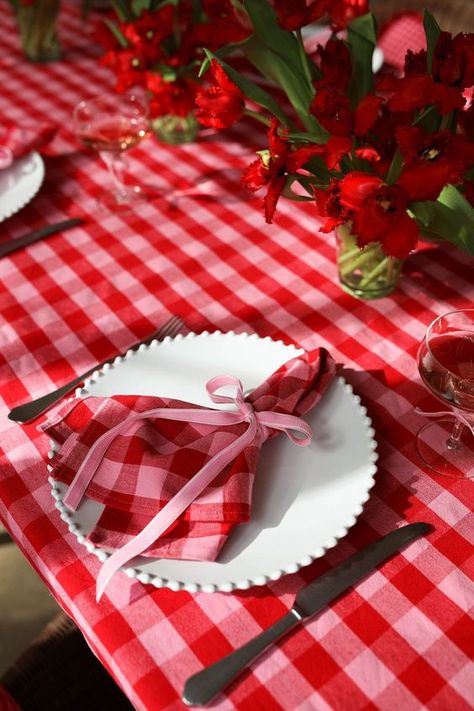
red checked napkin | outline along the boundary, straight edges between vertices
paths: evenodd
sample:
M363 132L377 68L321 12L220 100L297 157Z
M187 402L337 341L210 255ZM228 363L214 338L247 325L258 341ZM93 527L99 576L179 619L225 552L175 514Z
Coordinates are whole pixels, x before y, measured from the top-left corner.
M194 418L221 417L224 411L211 409L180 401L150 396L117 396L109 398L90 397L67 404L39 427L61 447L52 459L53 477L71 485L93 448L100 450L100 438L109 440L98 457L94 472L84 490L86 496L105 505L104 511L90 535L90 541L106 547L121 548L135 539L166 505L170 505L190 482L237 442L256 421L255 434L236 457L215 474L210 482L161 535L143 553L149 556L214 561L234 525L248 521L250 517L252 488L261 446L265 440L289 428L278 423L289 419L296 422L289 427L310 436L309 427L299 418L318 403L335 374L335 362L325 349L315 349L287 362L238 404L244 413L239 422L218 425L189 421ZM174 416L186 411L183 421L148 415L142 417L137 413L148 413L158 408L165 415ZM276 420L276 430L261 423ZM227 411L225 417L237 419L237 413ZM212 380L236 380L227 375ZM74 508L80 501L81 494L72 503ZM215 402L223 401L221 396L214 395Z
M48 123L41 123L26 127L19 126L8 122L4 122L0 121L0 169L8 168L16 159L24 156L33 151L39 150L53 139L57 131L57 127Z

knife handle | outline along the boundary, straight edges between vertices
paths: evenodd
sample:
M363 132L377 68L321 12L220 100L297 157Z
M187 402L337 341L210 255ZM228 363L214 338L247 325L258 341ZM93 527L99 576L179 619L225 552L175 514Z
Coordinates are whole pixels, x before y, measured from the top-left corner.
M66 230L84 223L84 218L76 217L57 223L51 224L25 235L13 239L0 245L0 257L4 257L13 252L30 245L58 232Z
M293 608L287 614L261 633L249 641L249 642L215 663L192 676L186 681L183 692L182 699L185 704L192 706L203 706L207 704L232 681L254 660L272 644L299 624L303 617Z

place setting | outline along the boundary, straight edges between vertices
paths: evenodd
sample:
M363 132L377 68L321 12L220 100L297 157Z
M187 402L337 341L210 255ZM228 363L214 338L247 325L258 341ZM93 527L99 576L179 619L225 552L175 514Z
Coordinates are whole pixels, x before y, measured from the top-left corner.
M455 22L451 9L391 7L348 0L302 1L82 3L0 0L10 14L0 24L18 55L0 102L0 210L2 271L0 309L0 390L5 416L1 441L0 521L82 637L97 666L123 697L123 710L160 711L189 707L281 711L365 709L468 709L474 699L469 651L472 495L474 473L473 108L473 32ZM58 686L44 693L69 711L89 706L94 692L66 690L52 650L49 669ZM0 708L5 697L13 711L29 711L20 685L0 669ZM78 683L87 683L81 653L73 654ZM97 704L107 709L97 682ZM39 673L31 687L46 684Z

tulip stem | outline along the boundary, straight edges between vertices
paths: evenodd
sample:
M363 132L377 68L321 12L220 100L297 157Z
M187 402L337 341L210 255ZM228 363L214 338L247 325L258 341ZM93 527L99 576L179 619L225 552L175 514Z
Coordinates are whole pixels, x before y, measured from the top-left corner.
M345 277L359 267L369 260L373 258L375 250L366 250L368 249L360 250L358 247L360 254L347 264L346 267L340 270L342 276Z
M252 118L253 118L261 123L262 123L268 127L270 127L271 123L270 119L269 119L260 113L249 109L245 108L243 112L243 114Z
M359 287L362 288L369 284L377 277L387 269L390 269L391 261L391 257L385 257L380 263L361 280Z
M355 247L354 247L348 251L339 256L339 264L343 264L353 257L357 254L361 253L361 248L357 246Z

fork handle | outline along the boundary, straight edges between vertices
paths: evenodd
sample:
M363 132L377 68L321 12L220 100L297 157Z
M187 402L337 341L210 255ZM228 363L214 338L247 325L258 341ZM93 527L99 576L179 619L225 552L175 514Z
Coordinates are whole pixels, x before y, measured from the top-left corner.
M14 408L9 412L8 417L11 420L22 423L34 420L40 415L61 399L72 390L80 385L83 381L86 378L96 370L106 364L104 363L93 368L82 375L67 383L53 392L48 393L36 399L23 404Z
M13 421L23 423L32 421L49 409L53 405L59 401L66 395L81 384L91 374L109 364L113 363L117 356L114 356L93 367L81 375L57 389L38 398L13 408L8 414L8 418ZM133 345L129 350L136 350L141 344L148 345L160 334L161 328L145 341L140 341Z

